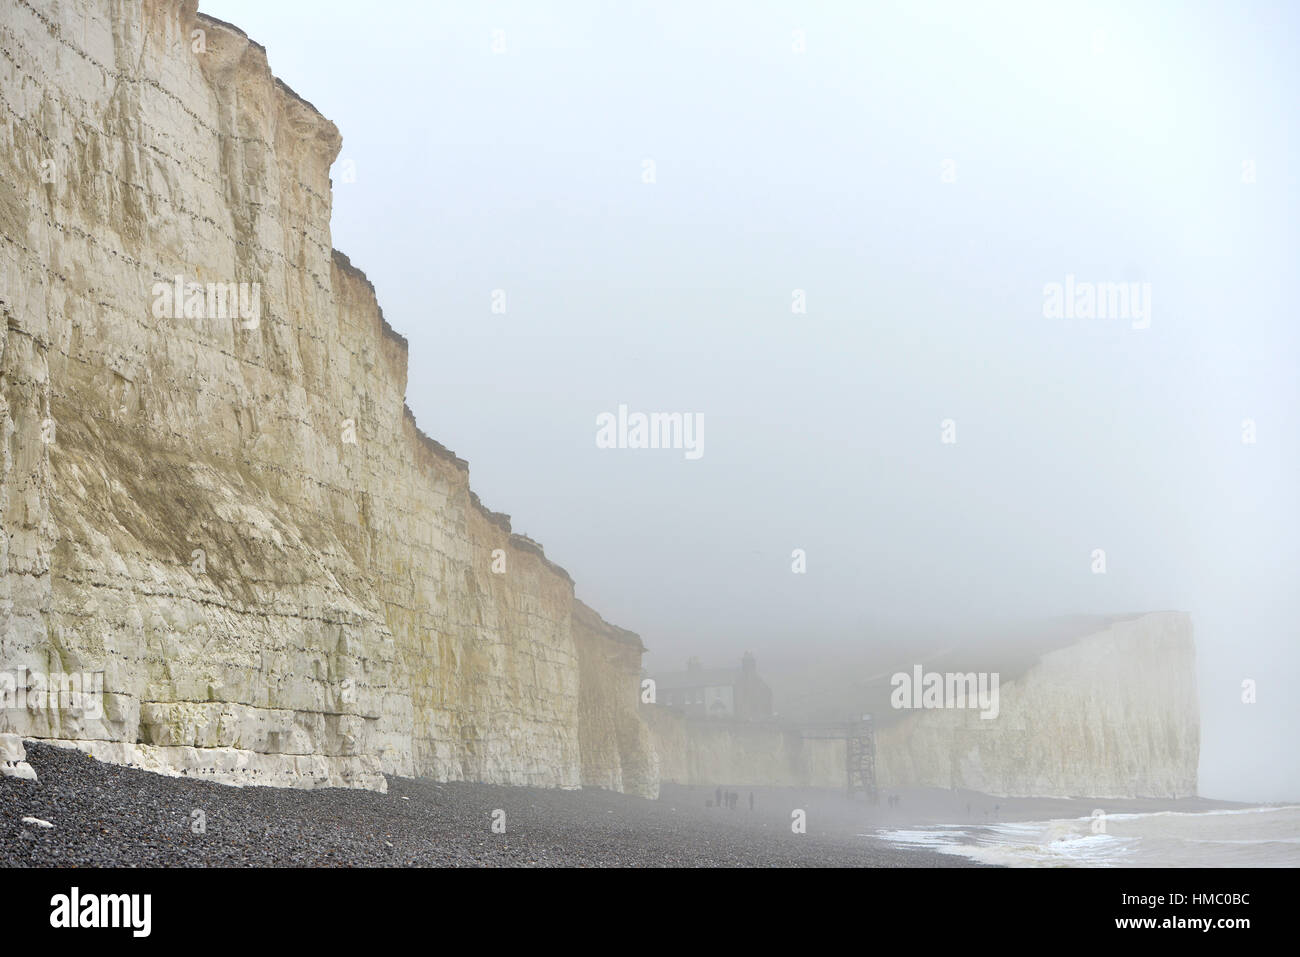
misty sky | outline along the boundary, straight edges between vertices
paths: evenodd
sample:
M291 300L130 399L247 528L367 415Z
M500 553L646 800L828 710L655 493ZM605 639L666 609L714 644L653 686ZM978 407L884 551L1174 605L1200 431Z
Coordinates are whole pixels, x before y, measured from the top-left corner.
M201 0L202 11L234 23L267 47L273 71L338 125L345 141L335 172L333 242L374 281L387 320L410 340L409 403L423 429L470 461L473 488L575 576L579 595L608 619L643 635L654 667L679 667L691 653L721 667L752 648L762 668L895 634L964 631L986 622L1070 614L1186 609L1196 629L1203 722L1201 792L1209 797L1300 800L1300 649L1297 268L1297 9L1290 4L1057 4L469 3ZM705 452L597 449L595 417L625 404L635 411L700 412ZM1150 328L1120 320L1044 318L1044 284L1075 281L1150 283ZM1258 681L1258 704L1240 703L1242 679ZM808 574L791 574L792 549L807 550ZM940 443L940 422L955 421L957 444ZM793 290L806 290L807 314L791 312ZM1095 548L1106 550L1107 574L1091 573ZM1257 443L1242 444L1245 418L1256 421ZM506 314L491 311L496 289L506 293Z

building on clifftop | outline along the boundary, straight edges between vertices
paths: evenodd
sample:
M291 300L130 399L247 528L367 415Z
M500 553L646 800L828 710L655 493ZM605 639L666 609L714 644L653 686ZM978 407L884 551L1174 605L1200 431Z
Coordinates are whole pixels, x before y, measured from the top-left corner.
M689 658L686 671L662 673L650 676L655 680L657 701L664 706L678 709L692 717L728 718L746 721L760 721L770 719L773 713L771 688L757 674L756 657L748 651L742 658L739 669L704 669L697 657Z

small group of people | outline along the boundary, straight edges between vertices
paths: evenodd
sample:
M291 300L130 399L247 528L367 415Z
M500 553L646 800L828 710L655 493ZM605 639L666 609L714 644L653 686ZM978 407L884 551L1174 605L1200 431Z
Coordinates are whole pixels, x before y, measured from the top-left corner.
M896 794L888 795L887 802L889 807L898 807L901 803L901 796Z
M725 792L720 788L715 789L715 801L713 806L720 807L724 806L731 810L735 810L740 800L740 795L736 792L729 791ZM754 808L754 795L752 791L749 794L749 808L752 812Z

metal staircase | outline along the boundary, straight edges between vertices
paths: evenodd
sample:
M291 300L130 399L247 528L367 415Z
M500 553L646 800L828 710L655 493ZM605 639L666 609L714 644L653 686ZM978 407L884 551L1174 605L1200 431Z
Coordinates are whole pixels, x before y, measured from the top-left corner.
M876 783L876 755L874 727L869 715L860 720L846 724L847 770L847 791L850 799L862 794L874 804L878 802L878 795Z

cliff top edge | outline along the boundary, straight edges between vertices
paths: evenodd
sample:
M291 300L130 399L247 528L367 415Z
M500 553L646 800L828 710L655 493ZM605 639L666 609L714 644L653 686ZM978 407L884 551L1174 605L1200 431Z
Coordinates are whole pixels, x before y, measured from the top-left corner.
M294 90L271 70L266 47L251 37L241 28L197 9L197 0L181 0L180 13L202 23L205 28L214 28L234 35L247 42L248 46L257 51L274 86L292 101L308 110L341 141L341 137L334 123L313 104ZM471 506L491 523L505 532L512 547L537 556L543 564L573 586L574 580L567 570L546 556L542 545L527 536L512 531L510 515L487 508L471 488L469 495ZM378 314L381 336L395 344L406 355L409 368L409 340L395 329L385 318L375 286L362 269L355 265L344 252L331 248L332 260L338 270L368 288ZM468 485L469 462L421 430L411 409L404 401L403 410L422 446L435 456L448 462L465 474ZM635 636L632 632L619 628L619 632Z

